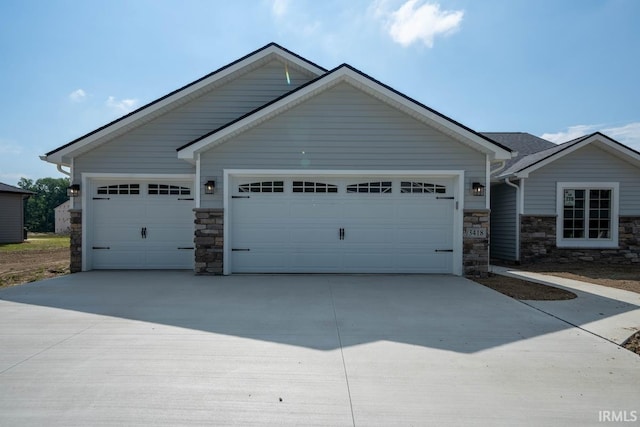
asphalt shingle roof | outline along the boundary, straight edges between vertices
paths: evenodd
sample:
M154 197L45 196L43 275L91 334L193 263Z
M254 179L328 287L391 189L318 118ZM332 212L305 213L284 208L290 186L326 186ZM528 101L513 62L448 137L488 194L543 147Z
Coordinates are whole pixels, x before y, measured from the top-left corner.
M518 153L516 157L509 160L505 163L505 168L498 172L497 175L503 175L508 170L525 158L533 154L557 147L555 143L525 132L481 132L481 134Z
M17 187L2 183L0 183L0 193L10 193L31 194L36 194L27 190L25 190L18 187Z

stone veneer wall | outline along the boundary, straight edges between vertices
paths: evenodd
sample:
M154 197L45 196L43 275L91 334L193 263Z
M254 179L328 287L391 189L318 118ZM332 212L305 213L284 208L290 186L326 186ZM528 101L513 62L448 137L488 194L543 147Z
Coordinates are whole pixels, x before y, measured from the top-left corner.
M82 272L82 209L69 209L70 217L70 273Z
M593 262L607 264L629 264L640 265L640 216L619 216L619 243L618 248L556 248L556 216L536 216L522 215L521 220L521 238L520 245L521 263L542 262L558 262L562 263L581 262Z
M195 247L195 273L201 275L218 275L223 274L223 263L224 227L223 223L224 219L224 209L217 209L195 208L195 235L194 239Z
M463 257L464 275L468 277L485 277L488 275L489 255L489 220L490 210L469 210L465 209L464 213L463 236ZM472 228L484 229L484 237L467 237L464 231Z

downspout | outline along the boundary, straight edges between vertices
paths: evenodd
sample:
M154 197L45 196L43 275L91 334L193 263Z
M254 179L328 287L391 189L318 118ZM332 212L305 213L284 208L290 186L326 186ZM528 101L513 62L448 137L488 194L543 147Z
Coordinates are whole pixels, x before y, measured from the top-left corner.
M62 169L63 165L61 164L56 164L57 168L58 171L63 174L69 176L67 177L71 177L71 172L69 171L64 171L66 170Z
M521 209L520 198L521 188L516 184L511 182L507 176L504 180L505 184L506 184L516 189L516 219L515 217L516 225L516 234L515 238L516 250L516 261L519 262L520 260L520 219Z

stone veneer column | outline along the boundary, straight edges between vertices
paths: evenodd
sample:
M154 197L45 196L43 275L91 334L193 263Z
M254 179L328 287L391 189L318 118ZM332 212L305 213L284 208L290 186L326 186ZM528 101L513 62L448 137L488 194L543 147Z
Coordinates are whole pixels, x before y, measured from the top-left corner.
M82 209L69 209L70 217L70 273L82 272Z
M464 275L468 277L485 277L488 275L489 255L489 221L490 211L486 209L473 210L465 209L464 213L463 236L463 257Z
M223 274L223 260L224 230L223 226L224 216L224 209L195 208L195 235L194 239L195 247L195 273L201 275L218 275Z

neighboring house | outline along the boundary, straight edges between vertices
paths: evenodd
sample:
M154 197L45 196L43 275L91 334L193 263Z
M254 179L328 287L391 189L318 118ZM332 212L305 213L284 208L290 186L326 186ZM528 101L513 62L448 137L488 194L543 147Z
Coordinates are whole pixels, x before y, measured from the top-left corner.
M24 199L35 193L23 189L6 184L0 183L0 243L22 243L24 240Z
M46 154L42 160L70 168L72 182L80 192L72 199L71 220L72 271L99 269L187 268L201 274L317 272L358 273L419 273L486 274L488 265L489 189L490 170L511 157L510 149L402 94L345 64L329 71L277 45L272 43L123 117Z
M490 137L520 154L492 176L491 201L491 257L518 262L546 261L567 262L585 261L640 265L640 153L596 131L592 134L558 145L528 134L516 133L484 133Z
M69 234L70 230L70 215L69 211L71 208L71 200L68 200L54 208L55 216L55 234Z

